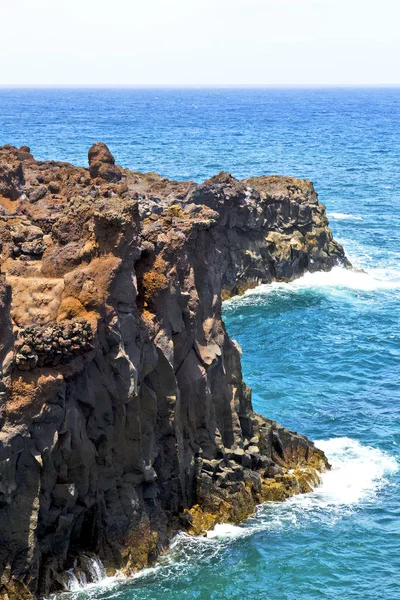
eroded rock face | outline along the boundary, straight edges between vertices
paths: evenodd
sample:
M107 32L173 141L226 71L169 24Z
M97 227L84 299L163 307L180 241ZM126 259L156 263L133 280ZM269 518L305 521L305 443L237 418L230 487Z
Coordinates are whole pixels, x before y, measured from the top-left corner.
M143 174L120 169L105 144L95 144L89 152L89 170L62 163L35 161L27 148L0 148L0 228L1 250L0 304L0 598L24 598L63 589L66 569L86 569L82 555L98 554L109 571L120 567L130 572L151 563L179 529L200 534L219 521L237 522L250 514L261 500L281 500L295 493L309 491L328 462L310 440L252 412L251 391L242 380L239 346L227 336L221 316L221 300L261 283L296 278L308 270L329 269L338 264L350 266L341 247L332 238L325 212L310 181L272 176L239 181L224 172L202 184L168 181L153 173Z

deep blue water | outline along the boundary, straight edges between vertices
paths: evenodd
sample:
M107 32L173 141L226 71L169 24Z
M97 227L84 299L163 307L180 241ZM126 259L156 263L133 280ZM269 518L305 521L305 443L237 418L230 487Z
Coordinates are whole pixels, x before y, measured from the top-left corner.
M331 274L307 275L296 283L265 286L225 304L224 315L229 333L242 344L244 377L253 388L253 402L256 410L320 441L334 467L319 490L283 504L267 504L244 527L219 527L209 539L178 538L160 565L121 585L111 580L75 596L127 600L208 600L377 599L396 600L400 599L400 479L396 464L400 463L400 243L400 89L321 90L0 90L0 143L28 144L38 159L52 158L85 165L88 146L96 140L106 141L119 163L140 170L155 170L168 177L201 180L224 168L238 177L267 173L289 174L313 180L326 207L335 236L343 243L352 262L367 271L367 275L348 273L336 268Z

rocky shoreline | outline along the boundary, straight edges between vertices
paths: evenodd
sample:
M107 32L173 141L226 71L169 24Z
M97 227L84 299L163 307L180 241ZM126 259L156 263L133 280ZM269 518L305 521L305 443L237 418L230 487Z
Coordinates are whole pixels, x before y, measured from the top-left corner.
M66 569L86 570L80 555L99 555L109 573L119 569L132 572L152 563L180 529L199 535L219 522L239 522L251 514L258 503L310 491L328 465L325 455L309 440L253 412L250 391L242 379L239 345L228 338L222 319L222 301L259 284L294 279L307 271L328 270L337 265L350 266L340 245L333 240L323 205L319 204L312 182L273 175L239 181L224 172L203 183L169 181L154 173L141 174L117 166L106 145L97 142L89 151L89 170L64 163L35 161L28 148L0 147L0 366L0 599L31 598L63 590Z

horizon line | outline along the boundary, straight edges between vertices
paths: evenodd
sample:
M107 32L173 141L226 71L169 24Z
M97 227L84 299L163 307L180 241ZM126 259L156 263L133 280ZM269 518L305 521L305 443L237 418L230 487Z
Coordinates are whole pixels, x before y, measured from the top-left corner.
M400 83L359 83L355 84L343 83L331 83L327 84L319 83L256 84L103 84L97 84L0 84L0 89L160 89L158 90L178 89L182 90L189 89L207 89L211 90L226 89L330 89L374 89L378 88L395 89L400 88Z

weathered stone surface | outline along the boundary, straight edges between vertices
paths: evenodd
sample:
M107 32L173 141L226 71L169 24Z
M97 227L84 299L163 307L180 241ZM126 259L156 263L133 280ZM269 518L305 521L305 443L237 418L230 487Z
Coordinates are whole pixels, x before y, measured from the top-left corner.
M121 170L115 166L115 160L108 148L104 143L97 142L91 147L88 154L89 162L90 174L92 178L100 177L100 178L110 182L118 182L121 178Z
M86 321L83 320L71 322L65 321L59 325L45 326L31 326L24 329L19 329L18 334L18 338L15 344L15 364L19 370L29 370L37 367L50 366L56 366L67 363L77 356L83 353L94 349L93 343L93 335L90 324Z
M141 174L119 168L105 144L95 144L89 152L89 170L64 163L35 161L27 148L0 147L0 364L0 598L26 598L63 589L67 568L90 577L90 557L98 554L109 572L123 567L128 573L151 563L179 529L201 534L220 520L236 522L248 516L262 500L282 500L295 493L309 491L327 464L325 456L306 438L252 412L251 391L242 380L239 345L227 336L222 318L222 299L274 280L287 281L309 270L329 269L338 264L350 266L341 247L333 240L325 212L310 181L274 176L239 181L224 172L201 184L169 181L153 173Z

